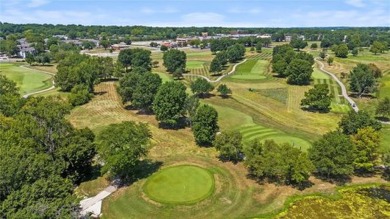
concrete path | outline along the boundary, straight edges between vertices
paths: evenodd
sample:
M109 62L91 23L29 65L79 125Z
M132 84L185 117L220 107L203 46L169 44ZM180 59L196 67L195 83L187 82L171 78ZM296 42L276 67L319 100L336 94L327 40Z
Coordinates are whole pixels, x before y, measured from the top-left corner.
M209 82L211 83L215 83L220 81L221 80L225 77L229 75L234 73L236 69L237 66L247 61L247 59L245 59L239 63L235 64L232 69L231 71L226 74L219 77L215 80L211 80L205 76L201 75L191 74L185 74L182 76L194 76L203 78Z
M26 98L32 95L41 93L49 91L55 89L55 83L53 78L52 83L53 85L49 88L33 92L25 94L24 96L23 94L23 98ZM56 75L50 72L40 70L29 68L24 65L19 67L24 68L26 69L38 71L44 73L44 74L48 74L52 76L53 77Z
M95 196L93 197L84 199L80 201L81 212L79 213L84 216L90 213L92 213L93 218L94 217L99 217L101 213L102 201L107 197L117 190L117 186L112 185L105 188L105 189Z
M342 92L342 96L347 100L355 112L357 112L359 111L358 107L354 101L348 95L347 90L345 86L334 74L330 72L325 70L324 68L324 64L321 62L316 58L315 57L315 61L320 65L320 68L319 69L323 72L329 75L338 83L341 88Z

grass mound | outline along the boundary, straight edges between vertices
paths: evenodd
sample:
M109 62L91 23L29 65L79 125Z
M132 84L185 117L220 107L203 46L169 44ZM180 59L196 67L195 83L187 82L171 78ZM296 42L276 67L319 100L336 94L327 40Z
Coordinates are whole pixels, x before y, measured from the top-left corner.
M167 204L191 204L196 203L206 198L212 194L214 190L214 179L210 172L205 169L195 166L183 165L181 166L175 166L164 169L151 176L146 182L143 188L144 192L153 200L159 202Z
M307 149L311 147L310 143L300 138L286 134L280 132L270 128L266 128L259 125L254 125L250 126L245 126L240 128L239 130L243 136L243 140L244 144L247 144L254 140L258 140L262 141L269 140L273 140L278 143L288 143L296 147L301 149L303 151L307 151Z

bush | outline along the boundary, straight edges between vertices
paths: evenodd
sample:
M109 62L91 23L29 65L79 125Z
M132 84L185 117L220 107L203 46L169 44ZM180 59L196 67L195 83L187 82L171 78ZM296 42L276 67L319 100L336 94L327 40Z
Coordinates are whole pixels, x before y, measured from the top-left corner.
M73 87L69 96L69 103L74 106L82 105L89 102L91 99L93 95L90 93L88 87L85 85L77 85Z

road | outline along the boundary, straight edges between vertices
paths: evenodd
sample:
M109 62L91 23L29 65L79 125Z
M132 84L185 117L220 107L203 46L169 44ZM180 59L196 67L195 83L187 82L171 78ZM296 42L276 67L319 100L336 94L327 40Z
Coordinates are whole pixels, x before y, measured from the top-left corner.
M324 68L324 64L321 62L316 58L315 57L315 61L320 65L320 68L319 69L323 72L329 75L338 83L341 88L342 92L342 96L347 100L355 112L357 112L359 111L358 107L354 101L353 100L353 99L348 96L347 90L345 86L334 74L330 72L325 70Z
M23 98L26 98L32 95L41 93L49 91L55 89L55 83L53 78L52 84L53 85L49 88L33 92L25 94L24 96L23 94ZM34 69L35 71L39 71L43 73L48 74L54 77L56 75L54 74L53 73L40 70ZM31 70L31 68L29 68L23 65L24 66L20 66L20 67Z
M184 74L184 76L194 76L203 78L209 82L211 83L215 83L220 81L221 80L225 77L229 75L234 73L236 69L237 66L247 61L247 59L245 59L239 63L235 64L230 72L217 78L216 80L211 80L205 76L201 75L191 74Z

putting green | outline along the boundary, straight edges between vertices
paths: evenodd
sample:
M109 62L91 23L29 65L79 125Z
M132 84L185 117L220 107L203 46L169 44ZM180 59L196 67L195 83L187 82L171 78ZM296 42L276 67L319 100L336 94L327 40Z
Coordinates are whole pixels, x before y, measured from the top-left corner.
M186 165L182 165L180 166L168 167L152 175L146 182L143 187L143 191L153 200L161 203L172 204L193 204L206 198L212 194L214 190L214 179L211 173L207 170L196 166Z
M286 135L272 135L274 136L270 136L263 139L264 141L267 140L273 140L277 143L281 144L282 143L288 143L294 146L295 147L299 148L303 151L307 151L307 149L311 147L311 144L308 142L300 138L292 136Z

